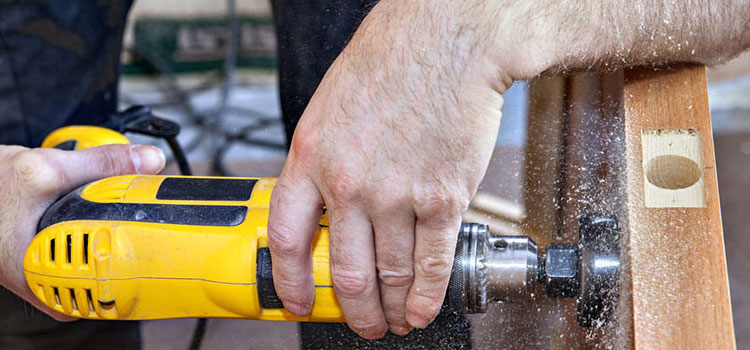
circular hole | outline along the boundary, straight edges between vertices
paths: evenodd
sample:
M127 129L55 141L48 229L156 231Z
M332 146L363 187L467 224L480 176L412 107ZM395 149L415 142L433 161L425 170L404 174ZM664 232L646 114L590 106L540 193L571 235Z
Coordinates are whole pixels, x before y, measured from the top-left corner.
M653 158L648 162L646 170L646 175L648 182L660 188L674 190L687 188L698 182L702 174L700 167L696 162L686 157L677 155L664 155Z

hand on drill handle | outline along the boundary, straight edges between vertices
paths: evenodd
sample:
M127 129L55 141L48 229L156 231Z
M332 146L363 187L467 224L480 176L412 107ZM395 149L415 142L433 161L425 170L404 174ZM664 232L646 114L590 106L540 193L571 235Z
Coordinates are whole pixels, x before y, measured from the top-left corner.
M68 321L73 319L50 309L33 295L26 282L23 269L24 255L29 244L36 234L37 225L45 210L59 197L89 182L111 176L130 174L156 174L164 167L165 159L161 150L152 146L108 145L80 151L64 151L56 149L31 149L15 146L0 146L0 208L0 284L47 314L60 321Z
M574 4L549 1L520 2L475 0L455 1L407 1L383 0L370 12L346 48L329 69L300 120L287 160L272 197L268 229L276 290L286 309L296 315L308 314L314 300L310 245L323 205L328 209L331 239L330 250L333 285L349 326L364 338L380 338L387 330L403 335L415 328L425 328L439 311L449 279L460 219L486 170L500 122L501 95L514 80L531 78L546 70L577 69L684 61L710 63L733 56L750 46L750 10L742 0L692 6L645 0L617 3L590 1Z

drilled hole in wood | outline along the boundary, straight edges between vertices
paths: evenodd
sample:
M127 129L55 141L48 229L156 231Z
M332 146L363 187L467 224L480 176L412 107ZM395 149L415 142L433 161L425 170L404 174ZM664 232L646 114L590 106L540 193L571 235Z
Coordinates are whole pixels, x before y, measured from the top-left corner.
M647 181L657 187L665 189L674 190L687 188L692 186L700 180L702 174L699 165L693 160L683 156L677 155L662 155L653 158L647 162L646 173Z

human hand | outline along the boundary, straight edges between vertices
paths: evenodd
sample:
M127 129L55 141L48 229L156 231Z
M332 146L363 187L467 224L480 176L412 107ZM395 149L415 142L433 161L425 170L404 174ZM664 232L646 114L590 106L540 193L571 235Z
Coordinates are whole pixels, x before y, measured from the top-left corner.
M60 321L74 320L49 308L36 298L27 285L23 270L23 262L26 249L36 234L37 225L44 212L56 199L70 191L89 182L106 177L128 174L156 174L164 167L165 159L162 151L153 146L110 145L79 151L65 151L54 149L31 149L15 146L0 146L0 189L0 284L52 317Z
M322 207L326 206L330 225L330 258L333 286L347 322L354 331L366 338L380 338L388 330L400 335L408 334L413 327L424 328L431 322L441 307L450 275L461 217L486 170L500 123L501 95L513 81L494 58L488 43L476 40L468 31L465 38L454 32L463 26L431 23L434 17L425 6L413 5L414 11L399 11L394 2L381 2L368 16L348 46L328 71L299 122L285 166L272 194L268 236L272 255L275 287L287 310L296 315L307 315L314 301L314 284L311 272L311 241L318 224Z
M369 13L346 48L329 69L299 122L286 163L271 198L268 235L273 261L274 283L287 311L299 315L308 314L314 298L310 245L323 205L328 209L331 236L330 257L334 288L349 326L365 338L380 338L388 329L397 334L407 334L411 327L424 328L438 312L447 285L461 215L486 170L500 119L501 95L514 80L531 78L546 70L609 68L646 64L666 64L673 61L712 63L743 52L750 44L745 18L749 9L742 0L730 0L717 11L714 4L690 6L648 0L625 4L594 1L575 2L543 1L432 0L416 1L382 0Z

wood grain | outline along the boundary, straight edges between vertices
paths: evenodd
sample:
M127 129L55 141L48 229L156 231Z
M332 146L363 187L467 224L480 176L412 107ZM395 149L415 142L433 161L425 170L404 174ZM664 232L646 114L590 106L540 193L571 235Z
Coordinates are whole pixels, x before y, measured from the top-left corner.
M715 165L715 161L707 94L705 68L701 66L685 66L677 69L656 71L643 68L626 70L624 74L624 111L627 145L626 153L628 190L627 213L627 238L632 293L633 343L636 349L734 349L735 345ZM695 129L700 136L703 178L705 183L705 207L650 208L645 205L642 131L657 129Z

